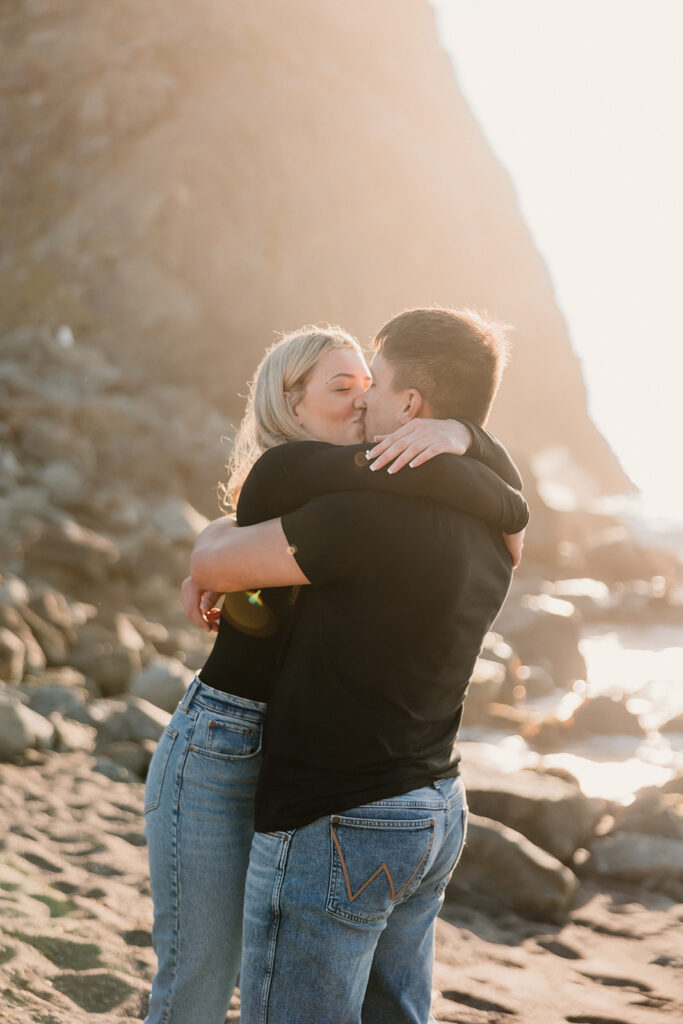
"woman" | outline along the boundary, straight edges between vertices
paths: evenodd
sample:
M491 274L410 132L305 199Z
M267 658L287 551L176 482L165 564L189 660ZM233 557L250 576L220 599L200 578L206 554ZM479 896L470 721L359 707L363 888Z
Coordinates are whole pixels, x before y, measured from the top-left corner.
M254 791L259 770L261 730L271 683L292 616L296 594L288 587L228 596L222 608L215 647L177 709L154 755L148 776L145 806L151 880L155 907L154 943L160 965L154 981L148 1022L222 1024L239 970L243 892L253 828ZM328 444L304 446L295 472L282 483L294 506L331 489L374 488L445 500L500 527L511 529L523 500L492 473L469 459L452 459L435 474L428 465L411 474L363 473L344 447L363 440L362 397L371 377L357 342L340 329L309 328L287 336L270 349L257 370L246 413L231 456L228 496L234 506L251 467L262 453L285 442L318 440ZM487 453L498 467L509 468L509 459L491 442Z

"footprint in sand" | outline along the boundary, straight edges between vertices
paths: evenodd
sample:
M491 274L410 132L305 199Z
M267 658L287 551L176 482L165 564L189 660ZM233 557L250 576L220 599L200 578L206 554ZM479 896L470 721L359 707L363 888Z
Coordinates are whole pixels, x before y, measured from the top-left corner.
M469 1007L473 1009L510 1015L517 1015L515 1010L498 1003L488 1000L476 997L470 994L453 990L446 990L441 993L443 998Z
M551 937L541 937L536 940L536 944L549 952L565 959L583 959L582 955L579 951L562 941Z
M48 860L44 857L38 854L34 854L30 852L24 851L19 854L19 856L41 870L53 873L60 873L64 870L60 865Z
M608 986L621 987L643 993L650 993L652 990L651 986L646 983L640 982L634 979L607 975L593 974L586 972L581 972L583 976L602 985Z
M102 966L101 955L102 949L97 943L70 939L61 936L35 935L14 930L8 933L13 937L31 945L56 966L65 969L83 971Z
M52 982L55 987L88 1013L103 1013L119 1006L138 990L139 994L139 1006L141 1010L147 994L128 979L115 972L94 970L79 973L65 972L54 978Z
M586 1014L579 1014L566 1016L565 1019L569 1024L630 1024L623 1018L616 1018Z

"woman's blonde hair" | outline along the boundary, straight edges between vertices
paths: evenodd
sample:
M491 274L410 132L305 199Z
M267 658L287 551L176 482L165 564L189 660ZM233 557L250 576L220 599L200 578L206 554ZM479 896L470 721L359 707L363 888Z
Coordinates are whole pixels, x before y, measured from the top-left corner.
M311 438L292 415L292 408L302 396L311 373L321 356L332 349L347 348L354 350L362 357L362 351L357 341L339 326L313 326L307 325L296 331L285 334L267 350L250 383L246 411L236 436L227 466L229 482L221 487L223 505L235 508L244 481L255 461L269 448L291 441Z

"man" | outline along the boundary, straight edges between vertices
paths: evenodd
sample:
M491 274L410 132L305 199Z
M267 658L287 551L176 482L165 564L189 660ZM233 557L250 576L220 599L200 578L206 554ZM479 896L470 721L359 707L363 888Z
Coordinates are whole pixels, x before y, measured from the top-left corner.
M191 560L192 577L200 587L219 591L301 584L296 620L269 706L245 906L244 954L241 986L243 1023L425 1024L429 1014L435 919L464 842L467 809L454 746L467 685L483 639L507 594L513 564L500 534L483 522L440 504L374 493L340 493L319 498L279 519L240 529L213 523L199 539ZM371 388L365 395L366 437L383 436L424 417L486 422L504 364L505 340L500 330L473 314L420 308L396 316L376 336Z

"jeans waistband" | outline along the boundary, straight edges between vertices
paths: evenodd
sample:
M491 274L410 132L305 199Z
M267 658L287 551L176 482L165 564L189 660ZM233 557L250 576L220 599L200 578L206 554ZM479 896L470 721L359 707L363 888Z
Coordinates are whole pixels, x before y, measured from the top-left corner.
M191 706L196 697L201 702L202 698L214 705L222 705L242 708L246 710L264 713L267 709L267 703L251 700L216 689L203 682L197 674L192 681L179 705L179 709L185 711Z

